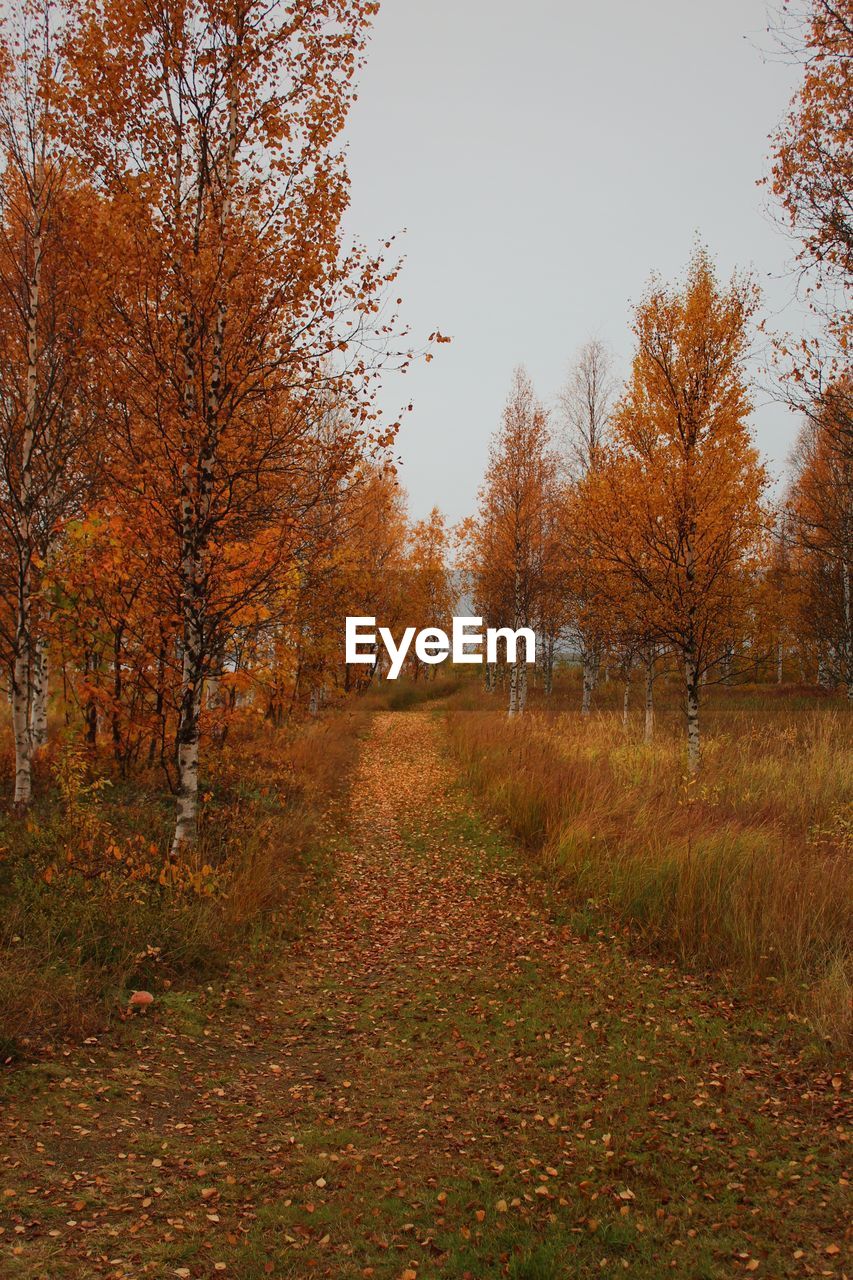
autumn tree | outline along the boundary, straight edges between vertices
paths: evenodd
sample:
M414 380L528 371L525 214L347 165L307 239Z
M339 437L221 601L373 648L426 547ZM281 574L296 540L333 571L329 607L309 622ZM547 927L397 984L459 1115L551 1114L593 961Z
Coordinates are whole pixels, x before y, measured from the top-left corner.
M822 670L847 688L848 698L853 698L853 503L853 397L849 380L831 386L821 401L820 410L802 426L793 458L794 472L786 509L793 548L792 571L798 607L798 631L812 638L819 651Z
M501 426L492 440L488 465L480 496L480 507L473 534L475 604L490 626L535 629L540 613L540 597L543 585L542 566L543 524L548 508L546 496L557 475L546 411L537 399L529 376L520 368L515 371L512 387L503 413ZM520 644L510 672L509 715L524 712L527 696L527 670L523 648Z
M388 464L372 464L360 479L349 514L349 525L346 588L338 602L337 637L343 636L345 615L374 616L395 633L408 623L408 525L404 492L394 469ZM378 644L372 666L360 666L355 674L348 668L348 680L382 681L385 656Z
M780 33L785 48L803 61L803 81L793 100L789 114L772 139L773 155L770 185L784 212L791 228L803 242L799 257L805 269L815 271L824 284L848 288L853 275L853 78L853 3L849 0L809 0L802 6L788 2L783 7L788 20Z
M605 454L615 387L610 354L602 342L591 338L577 354L559 398L559 407L563 424L564 459L569 480L562 523L565 583L573 636L580 653L582 669L582 714L589 715L606 639L607 623L610 611L602 593L603 579L598 571L583 512L576 500L577 488L597 470Z
M815 322L811 334L776 337L784 396L798 413L821 417L826 391L850 377L850 346L853 339L853 155L853 0L785 0L779 38L786 55L803 63L803 79L786 118L771 140L773 151L769 187L780 204L785 225L800 242L797 258L801 282Z
M9 668L15 752L15 806L24 811L31 800L31 763L34 750L46 740L49 630L49 600L41 590L42 569L51 557L64 522L82 511L93 484L92 443L94 414L88 393L93 359L92 311L97 287L92 258L98 237L98 210L93 195L82 182L75 162L57 137L55 100L60 87L61 66L56 47L60 37L50 4L32 0L6 22L1 53L4 63L0 85L0 234L0 535L2 551L0 631Z
M746 628L764 518L759 504L765 480L747 424L750 407L744 366L748 341L747 326L757 301L751 281L736 276L724 287L718 283L706 252L698 251L682 287L670 288L654 283L635 315L636 350L630 380L614 414L612 444L605 463L589 476L584 485L595 554L639 604L650 628L677 654L683 670L690 772L697 773L700 757L700 688L702 679L729 652L733 628Z
M849 0L808 0L802 5L786 3L780 35L785 51L803 64L803 78L785 120L774 136L770 187L781 206L786 223L801 242L797 257L810 307L817 320L817 331L808 336L776 339L782 361L784 394L793 408L807 419L796 449L792 500L787 511L797 544L793 552L795 595L804 629L835 671L835 678L847 681L845 656L849 651L849 602L845 607L845 573L849 577L849 547L845 550L845 453L849 455L850 345L853 340L853 314L850 303L853 280L853 3ZM826 496L818 495L822 483L828 486Z
M377 318L383 288L393 276L376 256L343 248L341 222L349 198L345 162L337 142L350 106L374 4L366 0L297 0L273 8L256 0L157 0L152 4L82 0L80 32L67 48L72 77L65 103L67 135L89 168L123 235L112 264L104 323L105 358L110 362L110 392L100 406L112 434L110 482L130 510L143 513L172 615L181 619L177 644L181 667L176 759L178 800L173 852L195 840L203 688L236 624L288 569L293 545L289 516L318 418L326 411L330 382L338 401L352 404L352 430L337 459L343 471L352 465L371 422L369 333L386 338L390 326Z
M434 507L425 519L413 523L409 532L405 588L407 625L413 625L419 631L429 628L439 628L450 634L457 592L454 587L450 564L450 535L446 519L438 508ZM414 654L412 658L414 679L418 678L425 666ZM427 669L433 677L437 667L433 665Z

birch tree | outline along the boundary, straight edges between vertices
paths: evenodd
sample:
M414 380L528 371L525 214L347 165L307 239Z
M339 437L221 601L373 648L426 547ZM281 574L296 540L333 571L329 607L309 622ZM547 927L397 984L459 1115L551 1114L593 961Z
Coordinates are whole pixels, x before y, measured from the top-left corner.
M475 549L474 594L478 607L488 605L491 625L516 629L524 627L535 628L540 614L541 594L544 586L542 546L550 510L548 494L556 472L547 414L535 395L532 381L521 367L516 372L499 428L491 443L489 461L480 495L480 509L474 536ZM509 715L521 714L525 709L527 700L527 667L521 646L510 669Z
M40 592L40 575L63 522L82 509L92 483L90 447L94 420L86 394L92 359L90 318L97 285L90 263L98 236L95 202L79 180L70 157L57 139L55 100L59 90L58 37L50 4L28 4L7 21L3 33L6 64L0 88L0 373L0 530L5 546L0 586L6 606L3 639L10 670L10 689L15 752L14 804L22 812L31 803L33 751L45 743L48 667L47 600Z
M726 286L719 286L707 253L698 251L682 287L669 288L655 283L637 310L634 327L636 346L631 378L614 414L613 439L606 462L584 482L596 555L637 599L651 631L674 651L683 671L689 771L695 776L700 766L700 693L702 680L730 653L733 632L747 630L766 521L760 502L766 479L751 437L745 367L749 320L757 301L751 281L735 276Z
M564 431L565 462L571 484L577 486L596 471L605 454L615 389L611 357L603 342L591 338L579 351L558 400ZM597 682L605 640L600 580L583 520L576 519L570 508L565 527L565 544L567 588L573 603L573 630L580 649L582 669L582 715L589 715Z
M213 672L238 616L266 590L292 554L291 497L333 382L336 399L353 405L351 438L339 457L342 468L351 464L359 435L371 430L372 334L381 345L394 322L378 318L381 293L394 274L378 257L342 245L341 221L348 199L347 171L337 141L347 118L374 4L366 0L300 0L274 7L257 0L157 0L152 4L83 0L81 33L68 51L74 75L68 106L69 137L88 164L122 228L123 244L113 263L104 335L111 362L111 396L105 407L113 430L112 485L146 516L179 629L180 703L175 756L177 807L173 854L196 839L203 681Z
M802 427L793 458L794 474L786 508L794 546L793 573L799 609L799 633L811 636L818 646L826 673L846 687L848 698L853 699L853 412L853 399L849 382L841 381L827 392L819 408Z

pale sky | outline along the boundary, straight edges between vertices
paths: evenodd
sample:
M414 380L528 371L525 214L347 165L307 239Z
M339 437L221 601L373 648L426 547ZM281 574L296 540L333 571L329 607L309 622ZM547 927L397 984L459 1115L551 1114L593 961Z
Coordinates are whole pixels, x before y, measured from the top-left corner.
M352 190L351 229L372 244L397 231L407 260L399 290L414 338L423 339L435 328L453 336L453 345L437 347L433 362L387 380L382 401L393 415L400 404L415 402L399 438L402 477L415 517L437 504L454 520L473 511L487 453L516 364L525 363L544 401L553 401L573 352L591 334L609 343L623 375L631 353L630 316L653 270L670 279L682 273L697 236L707 244L723 275L751 266L764 292L764 313L781 324L794 287L789 269L794 247L768 217L766 192L755 184L767 169L768 134L782 116L799 77L796 69L763 56L772 47L763 0L383 0L348 133ZM792 415L757 392L756 440L776 473L781 469L797 427Z

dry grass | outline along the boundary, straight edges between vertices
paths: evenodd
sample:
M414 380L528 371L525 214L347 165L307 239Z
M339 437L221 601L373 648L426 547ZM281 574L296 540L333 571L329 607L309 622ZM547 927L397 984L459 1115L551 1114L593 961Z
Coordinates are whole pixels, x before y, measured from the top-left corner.
M469 692L466 710L450 714L451 738L468 776L486 804L538 860L564 894L613 909L636 929L674 945L686 963L739 968L748 979L775 979L808 1012L821 1031L835 1035L849 1034L851 1019L851 904L853 900L853 747L850 710L840 701L814 699L792 690L788 697L770 696L762 688L714 690L708 703L702 777L693 785L684 776L682 732L675 689L667 690L654 744L644 746L638 718L624 728L615 707L619 691L609 690L614 709L602 709L586 720L568 707L575 698L571 681L549 710L540 701L523 721L508 721L499 702Z
M225 970L240 947L261 948L301 931L314 908L327 872L325 829L331 804L349 776L366 712L347 709L286 732L264 726L237 726L224 748L206 753L199 845L180 885L158 883L157 872L167 849L174 808L159 776L140 776L129 782L110 776L106 758L87 759L76 747L57 749L40 764L38 801L25 823L6 813L0 820L0 1061L52 1040L85 1036L123 1007L129 990L195 980ZM129 851L125 862L110 850ZM71 773L73 788L62 782ZM68 865L68 850L78 857Z

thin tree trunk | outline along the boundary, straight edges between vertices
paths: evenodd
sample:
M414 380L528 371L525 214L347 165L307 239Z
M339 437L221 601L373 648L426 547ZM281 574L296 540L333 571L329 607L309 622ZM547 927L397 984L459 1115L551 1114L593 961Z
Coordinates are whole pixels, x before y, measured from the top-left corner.
M646 664L644 741L649 744L653 740L655 719L654 696L654 681L655 677L654 658L650 658Z
M777 684L783 684L783 671L784 653L783 644L780 638L777 647L776 676Z
M183 601L183 652L180 719L178 729L178 794L175 832L172 843L172 856L176 856L184 846L194 844L197 833L200 724L205 658L204 617L209 588L207 577L207 544L219 434L219 419L224 345L228 308L226 297L221 293L216 304L209 378L203 411L205 431L195 473L186 465L182 479L181 508L181 581ZM232 80L227 89L228 109L228 131L219 222L218 268L221 276L224 265L231 210L233 175L237 144L237 83ZM193 348L197 335L188 313L183 316L181 336L184 410L190 423L196 416L195 359ZM199 214L200 219L203 178L199 175ZM194 479L198 494L192 492Z
M686 706L688 757L688 771L691 777L697 777L699 770L701 753L699 712L700 708L700 682L698 668L694 655L689 651L685 658Z
M846 551L842 551L842 583L844 622L843 653L843 669L841 674L846 686L848 699L853 700L853 593L851 585L850 565Z
M509 714L513 715L523 712L526 699L526 670L523 688L521 681L522 676L520 656L517 649L516 659L513 663L510 674L510 689ZM521 558L521 545L516 530L515 555L514 590L513 611L514 625L517 630L520 626L522 613L521 574L520 562Z
M508 715L513 716L518 712L518 662L511 664L510 673L510 679L509 700Z
M38 407L38 361L39 355L38 326L42 261L42 240L40 224L40 209L32 210L39 227L33 239L33 268L28 287L27 324L27 370L24 426L22 440L19 500L20 508L17 609L12 686L12 713L15 748L15 780L14 803L17 811L23 812L30 806L32 790L32 744L29 721L31 693L30 683L32 562L33 548L33 486L32 463Z
M165 730L164 702L165 698L165 671L167 654L165 633L161 624L160 631L160 644L158 652L157 677L157 682L155 702L155 720L159 727L156 733L152 735L149 749L148 762L149 768L153 765L158 746L158 744L162 753Z
M175 829L171 849L172 857L178 856L183 848L194 845L197 833L200 718L202 694L202 672L201 639L197 625L185 621L182 672L182 693L177 743L178 788Z
M97 744L98 720L97 702L90 694L84 710L84 719L86 727L86 742L88 747L94 751ZM84 660L84 669L87 676L94 675L98 665L98 661L93 650L86 648Z
M528 672L526 662L519 658L517 665L518 667L517 684L518 706L518 713L521 714L525 711L527 703L528 683Z
M582 704L581 711L583 716L588 716L591 711L592 697L597 683L599 662L598 655L592 650L585 650L583 655L582 680Z
M623 726L627 728L629 721L630 697L631 686L630 668L624 682L622 720Z
M123 691L122 655L123 635L123 625L118 625L114 633L113 658L113 693L111 715L111 722L114 758L119 765L123 765L123 746L121 724L121 703Z
M23 812L28 808L31 800L31 775L32 745L29 727L30 687L28 622L29 612L28 583L22 580L19 584L18 623L16 631L12 684L12 716L15 751L15 780L14 803L16 811Z
M39 635L34 646L31 686L30 731L32 748L35 752L46 746L48 738L49 656L49 645L45 635Z
M553 677L554 663L555 641L553 635L546 636L545 645L544 684L544 692L546 696L550 696L553 691Z

